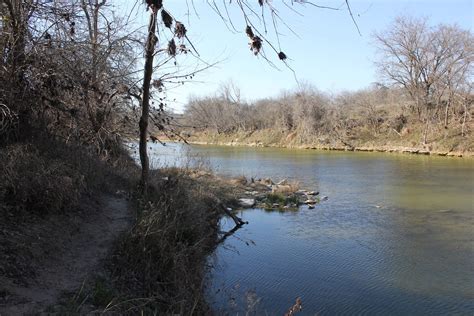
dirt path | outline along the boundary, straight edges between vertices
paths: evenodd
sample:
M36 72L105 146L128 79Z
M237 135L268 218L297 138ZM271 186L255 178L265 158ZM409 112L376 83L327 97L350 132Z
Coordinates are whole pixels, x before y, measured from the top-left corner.
M101 197L98 204L81 217L77 226L78 230L71 234L65 233L61 239L56 241L60 250L52 254L48 254L37 268L35 278L28 281L26 285L19 285L12 282L12 280L0 278L0 290L9 294L5 304L0 306L0 316L38 314L50 305L55 304L63 293L78 290L82 285L100 266L101 260L105 259L117 238L131 226L132 216L126 199L109 195ZM58 231L65 227L57 227Z

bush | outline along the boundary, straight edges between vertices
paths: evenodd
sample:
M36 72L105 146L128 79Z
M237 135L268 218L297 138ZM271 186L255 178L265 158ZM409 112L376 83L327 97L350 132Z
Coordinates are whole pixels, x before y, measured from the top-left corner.
M400 133L403 128L407 122L407 117L402 114L400 114L400 115L394 118L391 122L391 127Z

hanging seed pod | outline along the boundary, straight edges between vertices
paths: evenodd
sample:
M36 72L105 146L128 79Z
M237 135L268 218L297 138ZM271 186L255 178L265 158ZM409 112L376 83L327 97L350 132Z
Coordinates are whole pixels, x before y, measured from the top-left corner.
M250 46L250 50L253 51L254 55L257 55L260 51L262 47L262 41L260 37L259 36L255 36L251 39Z
M248 25L247 25L246 29L246 33L249 38L253 38L254 36L254 34L251 27Z
M173 20L173 19L169 13L164 9L162 11L161 9L161 14L162 20L166 27L171 28L171 27Z
M188 50L186 46L187 45L181 44L179 46L179 52L182 53L187 54L188 52Z
M184 25L180 22L176 21L175 26L175 35L180 39L186 36L186 33L187 31Z
M152 84L154 88L160 88L164 85L163 84L162 80L158 79L157 80L153 80Z
M258 0L259 5L262 6L263 6L264 2L264 0Z
M283 61L287 59L287 58L286 54L280 51L278 54L279 59Z
M168 54L171 56L175 56L176 54L176 47L177 49L174 39L171 39L168 44Z

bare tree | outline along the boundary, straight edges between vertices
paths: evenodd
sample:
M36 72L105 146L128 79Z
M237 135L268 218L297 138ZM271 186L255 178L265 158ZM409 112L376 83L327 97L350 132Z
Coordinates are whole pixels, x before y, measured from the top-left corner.
M229 10L231 6L237 9L243 18L243 29L249 41L249 48L254 55L262 56L271 65L275 66L265 51L265 47L269 48L279 60L291 69L287 61L287 55L281 50L279 37L281 33L278 29L278 25L283 25L293 32L282 18L276 4L271 1L263 0L252 2L244 0L218 2L208 0L208 5L222 20L228 28L237 31L234 22L230 17ZM156 53L155 44L161 39L157 31L157 24L160 20L165 27L171 29L174 25L173 38L169 41L167 51L173 58L179 50L193 52L199 55L187 35L187 30L183 23L175 19L165 8L162 0L146 0L147 9L151 9L145 53L145 67L143 85L143 96L141 100L142 114L140 121L140 140L139 149L142 166L142 184L145 191L149 169L146 144L148 131L149 101L151 90L152 75L154 70L158 70L153 65L153 60ZM277 45L267 38L268 32L267 18L271 21ZM340 9L315 5L310 1L292 1L291 4L307 5L327 9L338 10ZM235 97L240 98L232 89L224 89L224 97L229 98ZM287 10L297 11L286 3L282 3L282 7ZM223 111L222 102L213 103L219 111ZM348 0L346 0L345 4L355 24ZM221 132L223 124L216 124L217 129ZM163 80L159 79L158 86L163 88ZM185 42L191 46L191 50L186 49ZM198 110L199 104L191 108ZM160 12L161 19L158 19L158 12ZM177 46L176 39L181 42ZM227 106L233 106L231 102Z
M439 114L441 107L445 107L444 123L447 128L449 109L452 104L454 95L461 92L461 87L472 78L474 55L473 43L474 38L472 33L457 26L441 25L430 27L427 20L404 17L398 17L387 31L373 34L378 47L380 56L376 63L384 79L391 84L403 87L413 100L415 110L420 118L425 124L423 136L423 143L427 142L427 134L430 122Z
M123 123L131 109L129 99L129 87L133 86L136 55L134 39L121 17L112 14L110 2L105 0L60 2L54 1L21 1L5 0L0 5L1 22L0 51L1 56L0 79L0 102L19 122L15 126L19 132L17 137L28 138L32 135L34 129L40 129L57 138L86 145L104 158L108 158L113 151L120 150L120 137L123 130L131 128ZM21 40L20 32L25 34ZM16 25L21 22L22 27Z

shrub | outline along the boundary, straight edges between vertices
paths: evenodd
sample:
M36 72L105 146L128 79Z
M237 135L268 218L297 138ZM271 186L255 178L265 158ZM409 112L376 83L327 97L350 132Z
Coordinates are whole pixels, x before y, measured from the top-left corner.
M407 117L402 114L400 114L392 120L390 124L393 129L400 133L403 128L407 122Z

